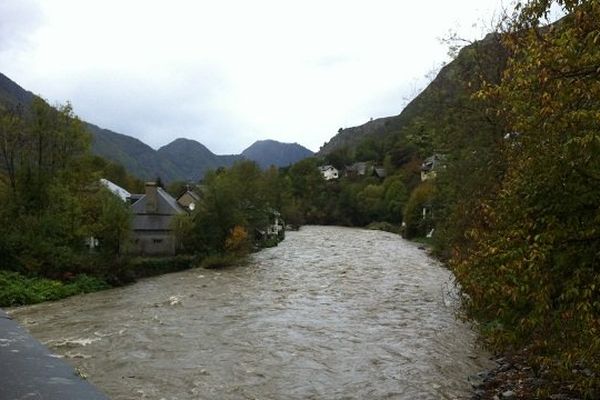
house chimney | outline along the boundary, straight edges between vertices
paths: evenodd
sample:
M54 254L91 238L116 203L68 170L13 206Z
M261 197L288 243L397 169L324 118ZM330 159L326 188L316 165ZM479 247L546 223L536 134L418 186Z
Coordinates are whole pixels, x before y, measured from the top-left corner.
M146 200L145 209L146 213L158 213L158 203L157 184L154 182L147 182L145 185L145 190Z

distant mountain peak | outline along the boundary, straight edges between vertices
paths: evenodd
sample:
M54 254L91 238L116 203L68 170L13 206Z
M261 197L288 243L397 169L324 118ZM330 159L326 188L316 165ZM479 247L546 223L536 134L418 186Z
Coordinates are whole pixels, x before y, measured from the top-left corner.
M257 141L240 155L217 155L212 152L204 145L195 140L186 138L178 138L156 150L136 138L108 130L86 122L86 126L92 137L92 150L94 154L105 158L123 165L129 173L143 179L154 179L159 177L165 182L178 180L195 181L201 179L207 170L230 166L236 161L245 158L256 162L263 167L267 167L271 165L286 166L302 159L314 155L311 151L295 143L284 143L269 139ZM20 103L26 106L30 104L34 96L9 78L0 73L0 105L5 104L14 105Z
M315 155L312 151L296 143L284 143L270 139L258 140L242 152L242 156L256 162L263 168L267 168L273 165L279 167L287 166L303 159Z

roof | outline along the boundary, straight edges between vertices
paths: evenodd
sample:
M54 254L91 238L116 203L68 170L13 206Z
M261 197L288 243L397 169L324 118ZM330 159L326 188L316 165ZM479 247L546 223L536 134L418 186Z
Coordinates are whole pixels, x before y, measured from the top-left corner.
M381 178L385 178L387 174L386 173L385 169L381 167L375 167L374 170L374 174L378 176L377 177Z
M110 191L114 194L119 197L124 201L126 201L131 195L128 191L112 182L106 179L102 178L101 180L100 178L100 183L104 186Z
M439 154L435 154L426 158L424 161L421 166L421 170L427 172L432 170L436 168L438 162L443 160L446 158L445 157Z
M359 175L365 175L367 170L368 165L367 162L357 162L348 167L347 165L346 170L348 172L354 172L358 174Z
M319 166L320 171L323 172L329 170L335 170L336 168L331 165L326 165L322 166Z
M156 213L151 214L168 215L173 215L180 214L185 212L183 208L179 205L175 199L162 188L158 187L157 190L157 205L158 209ZM147 195L144 194L139 200L132 205L132 210L134 214L146 214L146 207Z
M139 200L146 195L144 194L131 194L129 198L129 199L132 205L133 204Z
M190 190L187 190L179 196L177 200L181 199L182 197L186 195L186 194L190 196L196 201L200 201L201 199L200 195L195 192Z
M185 213L185 210L178 204L176 200L160 187L157 187L157 212L151 213L146 212L147 195L144 194L139 200L132 205L132 210L134 214L132 225L132 230L171 230L171 223L173 216Z

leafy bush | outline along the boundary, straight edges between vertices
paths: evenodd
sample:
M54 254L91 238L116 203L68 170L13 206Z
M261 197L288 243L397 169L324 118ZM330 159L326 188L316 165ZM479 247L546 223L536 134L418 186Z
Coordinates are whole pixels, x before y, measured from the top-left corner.
M229 267L239 265L244 262L244 258L232 253L225 253L219 254L211 255L202 260L200 266L203 268L212 269Z
M188 255L178 255L173 257L163 257L141 258L133 259L127 269L127 275L132 277L132 279L158 275L173 272L182 271L194 267L197 262L197 257Z
M78 294L92 292L109 288L107 282L101 279L85 275L80 275L68 282L64 282L36 277L27 277L16 272L0 271L0 306L13 306L37 303L50 300L56 300Z

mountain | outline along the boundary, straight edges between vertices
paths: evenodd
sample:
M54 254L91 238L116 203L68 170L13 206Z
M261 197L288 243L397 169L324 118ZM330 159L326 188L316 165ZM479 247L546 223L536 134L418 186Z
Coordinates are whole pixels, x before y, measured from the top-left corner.
M248 159L256 162L263 168L267 168L273 165L277 167L284 167L297 162L305 158L313 156L314 153L308 149L296 143L283 143L273 140L259 140L243 151L241 155Z
M199 142L184 138L180 138L160 148L156 153L161 157L172 162L179 172L179 176L189 180L196 181L200 179L207 170L230 166L236 161L243 158L238 155L216 155Z
M441 69L435 79L396 116L382 118L370 121L360 126L340 130L332 139L321 147L317 155L324 156L336 150L344 148L354 149L367 138L382 140L393 134L405 135L408 129L418 126L418 130L434 129L441 130L445 129L444 122L447 118L461 118L461 110L468 110L470 97L478 88L471 87L471 83L479 81L478 77L483 77L488 82L497 82L505 65L507 56L506 52L500 43L500 38L498 34L488 34L485 38L461 49L456 58Z
M104 129L90 123L86 123L86 127L92 136L92 152L97 155L120 164L131 174L138 177L146 180L150 180L159 177L166 182L187 179L187 175L183 174L173 162L171 159L159 153L148 145L137 139L129 136Z
M324 155L342 147L356 147L360 142L368 137L375 136L384 132L385 124L395 117L385 117L372 120L362 125L355 127L340 129L336 135L321 147L319 151L319 155Z
M256 161L260 166L268 166L272 164L279 166L285 166L312 155L309 150L297 144L287 144L269 140L257 142L244 151L243 155L216 155L203 145L193 140L179 138L156 151L136 138L109 130L84 121L86 127L92 137L92 153L122 165L131 174L145 180L151 180L159 177L165 182L177 180L196 181L200 179L208 169L231 166L234 162L245 158ZM21 104L27 107L31 104L34 94L26 90L0 72L0 105L5 104L13 105Z
M20 104L26 105L30 104L34 96L34 94L22 88L16 83L4 75L5 74L0 73L0 103L13 105Z

